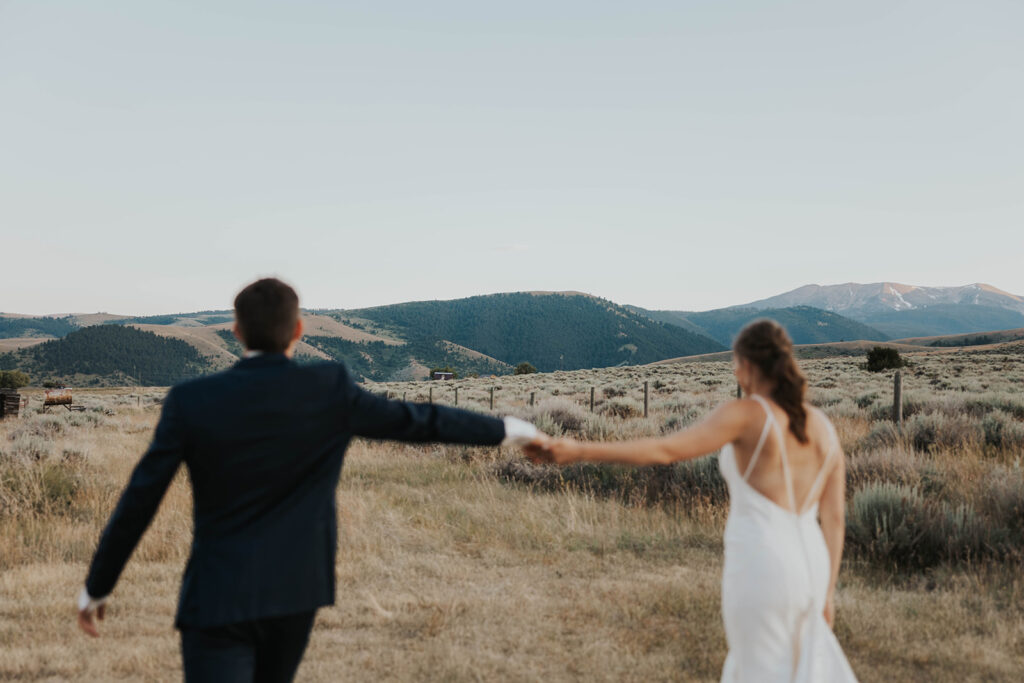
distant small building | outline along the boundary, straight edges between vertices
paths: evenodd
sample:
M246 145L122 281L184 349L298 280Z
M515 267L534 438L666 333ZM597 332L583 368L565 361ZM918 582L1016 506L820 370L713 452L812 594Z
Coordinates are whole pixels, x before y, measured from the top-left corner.
M450 380L454 379L454 373L452 372L434 371L431 378L433 380Z

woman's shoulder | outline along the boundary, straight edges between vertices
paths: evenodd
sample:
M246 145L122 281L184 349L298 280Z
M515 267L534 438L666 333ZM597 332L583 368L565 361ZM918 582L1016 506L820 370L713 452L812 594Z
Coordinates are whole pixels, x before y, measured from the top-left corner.
M823 410L809 403L804 403L808 418L809 431L822 443L825 448L829 448L838 441L838 436L833 422Z

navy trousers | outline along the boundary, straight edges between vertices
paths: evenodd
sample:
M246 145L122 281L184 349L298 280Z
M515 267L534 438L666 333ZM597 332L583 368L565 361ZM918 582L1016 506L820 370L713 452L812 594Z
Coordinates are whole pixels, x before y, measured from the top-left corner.
M209 628L181 628L181 643L186 683L287 683L293 680L305 650L315 617L315 611L292 615L269 618Z

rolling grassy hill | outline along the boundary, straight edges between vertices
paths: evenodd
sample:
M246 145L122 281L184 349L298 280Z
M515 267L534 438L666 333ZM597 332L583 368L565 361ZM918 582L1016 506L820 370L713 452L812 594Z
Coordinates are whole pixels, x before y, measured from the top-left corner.
M6 317L0 317L0 339L15 338L49 337L54 338L62 337L80 327L68 317L57 318L53 317Z
M984 346L1009 342L1024 341L1024 327L1012 329L981 332L968 334L946 335L906 338L893 341L909 344L921 345L929 347L969 347Z
M0 356L0 369L19 369L28 373L36 384L48 380L81 385L120 384L169 385L210 371L215 368L195 347L185 341L165 337L133 327L97 325L70 332L66 336Z
M528 292L487 295L447 301L423 301L352 310L330 309L303 312L306 333L296 352L297 361L339 360L346 363L358 379L376 381L424 379L432 367L450 367L461 375L509 374L517 363L527 361L543 372L641 364L725 352L737 332L754 318L771 317L786 326L804 358L863 354L868 346L900 335L901 351L1004 342L1024 336L1006 328L1024 329L1024 314L1014 308L1018 298L978 285L946 290L883 286L817 288L813 286L762 302L768 305L790 303L783 307L734 307L703 312L655 311L621 305L579 292ZM166 383L227 367L238 360L242 350L231 334L231 311L218 310L138 317L102 313L41 317L0 314L0 368L21 368L40 381L50 378L69 382L115 384L134 383L139 374L146 383ZM798 304L802 299L845 309L846 313ZM974 332L999 328L1006 332Z
M647 363L667 357L717 351L723 348L720 343L672 324L666 324L603 299L575 293L514 293L473 297L449 301L424 301L334 313L343 322L352 318L368 320L414 344L427 344L441 340L449 341L511 365L527 360L542 371L563 370Z
M1024 313L1006 308L971 304L938 304L915 309L894 311L879 311L865 314L860 318L867 324L886 333L891 337L918 337L975 333L980 330L999 330L1024 327Z
M647 363L665 358L723 350L723 344L675 325L662 323L606 300L577 293L517 293L474 297L450 301L415 302L367 309L305 312L306 333L295 354L299 362L331 359L345 362L360 380L424 379L432 367L451 367L461 375L509 374L523 360L542 370L567 370ZM89 326L72 332L58 344L52 341L0 355L0 365L22 368L38 380L54 378L81 383L124 383L141 374L148 383L168 382L230 366L242 353L221 310L200 313L134 318L97 314ZM165 364L153 364L154 339L164 342ZM100 354L101 341L109 346L109 354ZM22 322L19 332L29 328Z

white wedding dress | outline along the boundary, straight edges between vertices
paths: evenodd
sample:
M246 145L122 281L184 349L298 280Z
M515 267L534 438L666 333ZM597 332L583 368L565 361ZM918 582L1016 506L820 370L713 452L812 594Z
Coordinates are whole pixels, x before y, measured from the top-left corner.
M722 682L792 683L855 683L855 677L840 646L823 615L830 574L830 559L817 515L821 487L831 459L836 456L838 441L833 431L834 444L802 505L797 506L783 435L764 397L754 395L768 414L764 428L746 471L740 474L731 444L722 450L718 464L730 491L731 505L724 536L725 555L722 594L722 609L729 650L721 678ZM790 509L783 508L753 488L747 481L770 434L776 434ZM806 505L817 494L812 505Z

